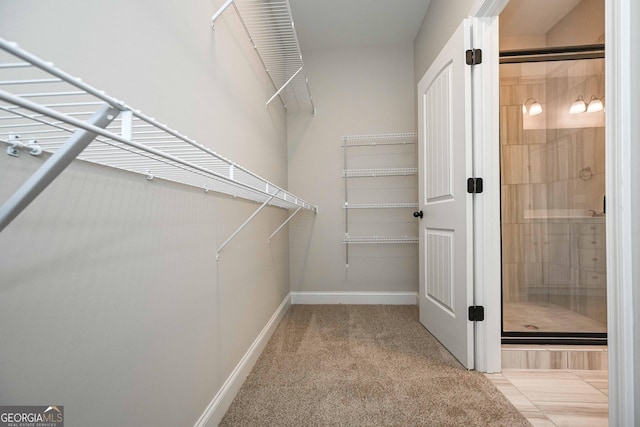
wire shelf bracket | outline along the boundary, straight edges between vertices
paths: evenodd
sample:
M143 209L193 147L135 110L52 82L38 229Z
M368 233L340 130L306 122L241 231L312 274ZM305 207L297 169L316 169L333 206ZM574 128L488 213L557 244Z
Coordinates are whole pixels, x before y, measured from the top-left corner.
M57 68L53 65L21 49L15 44L0 38L0 142L5 143L7 155L18 157L22 149L34 156L46 152L52 154L21 187L0 206L0 232L14 219L72 162L77 159L139 174L151 181L157 178L175 182L209 191L221 193L284 209L308 209L317 214L317 207L294 195L171 128Z
M298 208L277 228L268 238L268 242L270 243L271 239L291 220L301 209L302 208Z
M220 259L220 253L246 226L262 211L275 196L276 195L272 196L259 207L237 230L232 233L230 237L226 239L224 243L217 249L216 254L216 260L219 261Z
M72 134L64 145L41 166L0 208L0 232L14 219L78 156L81 151L89 145L97 135L84 129ZM88 125L97 126L104 128L114 119L119 111L108 105L101 108L87 121ZM5 100L4 93L0 90L0 99Z
M316 109L310 89L308 79L304 72L304 65L300 47L292 16L289 0L272 0L267 2L258 0L226 0L223 4L211 17L211 28L215 30L215 23L229 7L233 6L275 90L274 94L266 103L267 107L278 96L286 109L293 111L310 111L315 115Z

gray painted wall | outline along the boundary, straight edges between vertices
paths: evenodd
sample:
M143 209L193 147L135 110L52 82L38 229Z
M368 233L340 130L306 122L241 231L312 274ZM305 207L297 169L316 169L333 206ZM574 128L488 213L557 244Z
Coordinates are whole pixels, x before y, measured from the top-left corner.
M432 0L414 42L414 55L415 59L414 72L414 83L417 84L448 40L464 18L468 17L469 12L474 4L476 0L458 0L454 1L446 0Z
M317 116L288 113L289 157L289 190L302 194L313 194L320 213L314 218L308 216L295 219L290 230L290 271L292 291L417 291L418 274L417 245L402 245L350 246L350 268L345 269L344 226L343 152L341 136L348 135L415 132L415 89L413 85L413 54L411 44L359 48L316 50L302 52L317 108ZM417 236L417 225L408 209L401 212L357 212L360 221L369 222L372 228L381 230L380 234L401 232ZM352 185L360 185L360 190L374 192L383 201L404 192L406 196L417 200L417 179L413 177L361 181ZM393 161L391 156L372 156L369 163L383 168L386 161ZM415 165L415 150L411 155L411 162Z
M156 179L150 183L138 175L79 162L71 166L0 235L0 404L64 404L68 426L159 425L193 425L289 291L288 235L286 229L268 244L267 238L289 214L278 208L266 208L222 253L222 260L215 262L216 248L257 208L257 204ZM0 37L18 42L22 47L167 124L285 188L287 183L286 114L281 105L263 106L273 90L233 11L224 15L212 33L208 20L220 1L182 3L174 0L109 1L85 0L43 1L0 2ZM0 202L5 200L44 159L24 155L16 159L0 154ZM312 201L314 195L299 195Z

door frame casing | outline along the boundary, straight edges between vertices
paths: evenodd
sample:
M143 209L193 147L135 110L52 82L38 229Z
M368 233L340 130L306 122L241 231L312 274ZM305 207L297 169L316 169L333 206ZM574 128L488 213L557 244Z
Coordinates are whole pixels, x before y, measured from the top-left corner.
M640 420L640 410L635 411L635 402L640 399L638 372L637 335L633 302L640 299L633 289L633 280L640 281L637 265L634 271L633 260L640 248L640 242L633 232L633 207L640 197L631 185L634 175L633 140L632 120L639 108L632 103L632 88L639 84L632 81L631 62L633 38L632 0L605 0L605 38L607 47L605 83L607 98L607 112L605 120L606 145L607 243L607 290L609 377L609 425L636 425ZM498 16L510 0L476 0L469 14L472 19L473 47L483 49L483 71L474 71L473 81L474 165L476 176L483 176L485 183L484 197L478 199L475 212L476 243L474 248L476 267L476 287L477 304L485 305L486 321L476 325L476 352L477 370L485 372L499 372L501 348L501 285L499 203L500 188L499 163L499 75Z
M478 0L470 12L472 23L472 48L482 48L483 63L472 67L472 92L473 162L474 176L483 178L485 184L483 193L474 198L474 282L475 304L485 306L485 321L475 323L475 350L476 370L489 373L501 372L501 262L500 193L499 122L499 37L498 16L509 0Z
M607 237L607 293L609 376L609 425L637 425L640 421L640 409L636 410L635 403L640 399L638 385L640 374L636 361L640 356L637 352L638 331L634 331L635 324L634 299L638 300L637 289L634 294L633 283L640 280L638 276L640 266L634 266L633 260L640 248L640 243L633 233L635 218L639 212L633 212L633 206L638 200L638 190L633 185L637 159L633 158L632 144L635 138L632 134L633 111L637 114L638 110L632 89L638 85L631 70L632 40L632 28L636 24L631 13L631 3L638 0L605 0L605 38L606 46L605 69L605 91L607 98L605 124L606 146L606 185L607 207L606 223Z

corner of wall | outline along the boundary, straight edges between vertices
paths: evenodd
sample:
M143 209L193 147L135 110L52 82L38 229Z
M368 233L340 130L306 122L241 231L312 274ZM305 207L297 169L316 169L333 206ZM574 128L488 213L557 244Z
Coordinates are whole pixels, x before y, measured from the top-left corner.
M246 352L198 420L193 427L215 427L220 423L241 387L279 324L291 305L291 294L288 293L265 326Z

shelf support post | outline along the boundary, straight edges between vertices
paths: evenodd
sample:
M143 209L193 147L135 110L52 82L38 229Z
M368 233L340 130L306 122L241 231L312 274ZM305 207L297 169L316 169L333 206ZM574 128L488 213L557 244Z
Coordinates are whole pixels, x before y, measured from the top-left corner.
M236 235L240 233L242 229L252 221L254 217L258 215L271 201L279 192L272 195L252 214L230 237L217 249L216 256L216 260L220 261L220 253L224 247L228 245L236 236Z
M82 129L77 129L61 147L7 200L0 208L0 232L27 207L95 138L98 134ZM104 128L119 114L119 110L106 104L86 122L91 125Z
M212 16L210 21L211 23L211 28L214 29L215 22L222 13L233 3L234 3L234 0L227 0Z
M288 223L302 208L303 207L298 207L294 212L294 213L289 216L272 234L268 237L268 242Z

